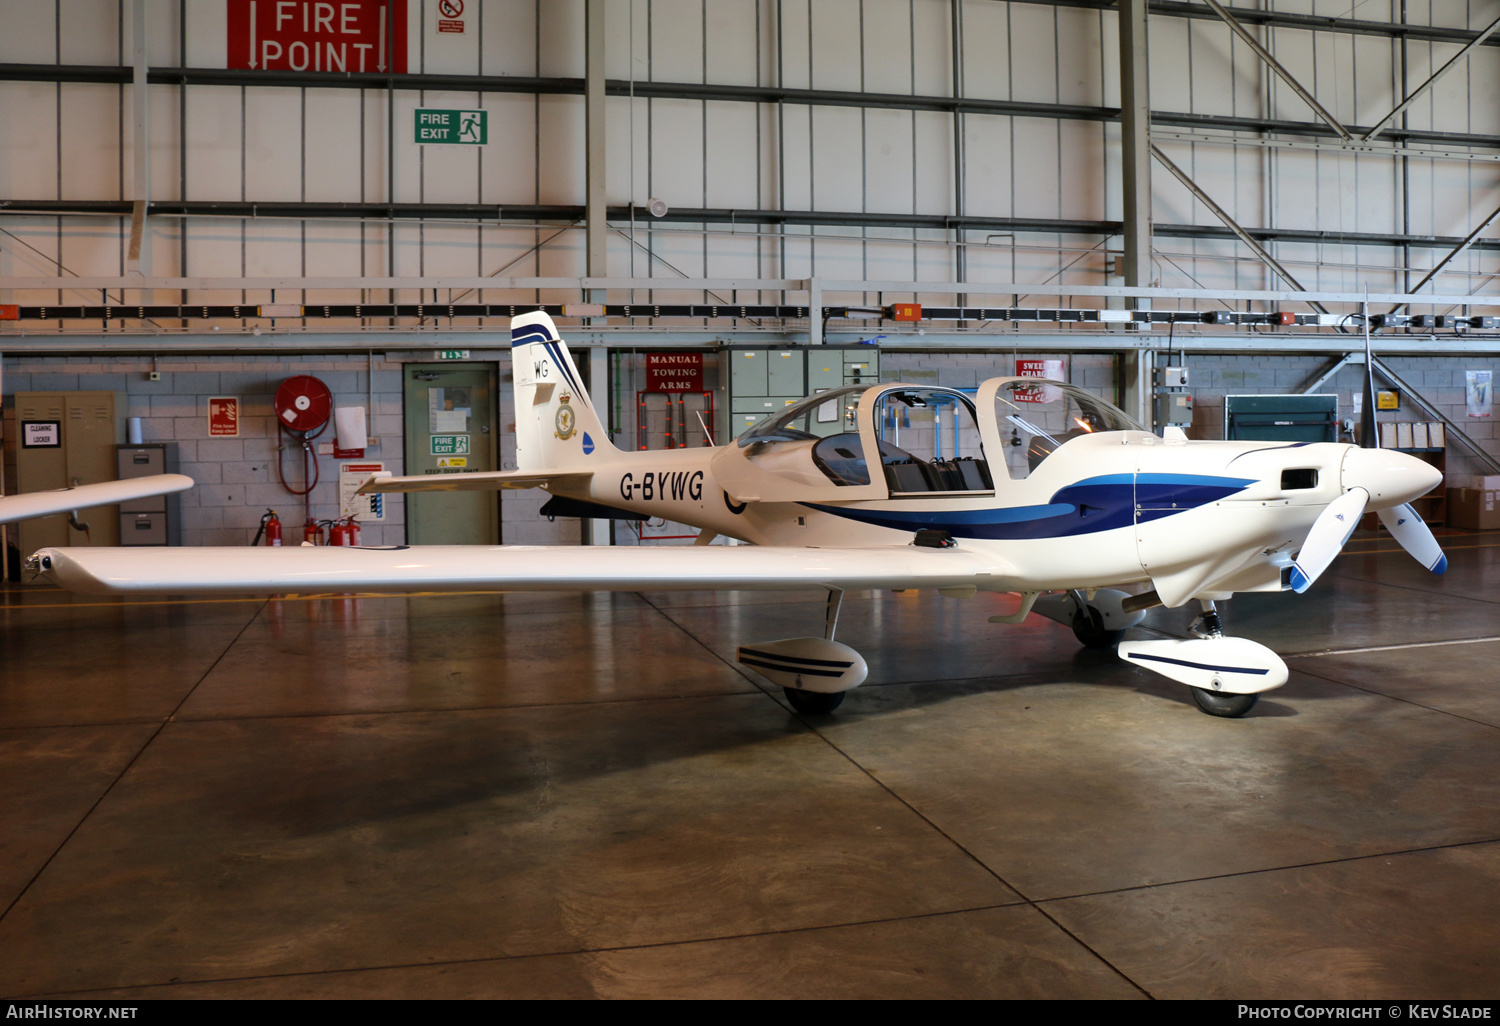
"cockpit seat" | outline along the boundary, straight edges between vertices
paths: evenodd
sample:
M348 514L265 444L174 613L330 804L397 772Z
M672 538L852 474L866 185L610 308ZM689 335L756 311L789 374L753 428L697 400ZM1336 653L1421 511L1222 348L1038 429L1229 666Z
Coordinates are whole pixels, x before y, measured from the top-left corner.
M982 458L962 457L928 462L885 440L879 440L882 467L887 484L893 494L938 492L989 491L993 486L986 462ZM826 475L839 485L865 485L870 483L869 470L864 454L862 440L858 432L845 432L820 439L812 449L813 462Z
M925 492L945 489L935 483L932 466L912 457L902 460L883 460L886 479L893 493Z

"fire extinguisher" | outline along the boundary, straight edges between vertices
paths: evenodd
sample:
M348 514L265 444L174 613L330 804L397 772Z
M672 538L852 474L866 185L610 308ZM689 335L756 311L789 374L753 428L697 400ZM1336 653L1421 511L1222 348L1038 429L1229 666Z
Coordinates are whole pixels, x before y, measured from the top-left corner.
M304 544L317 545L325 544L325 534L322 523L310 517L306 522L304 528Z
M260 544L263 536L267 546L282 546L282 525L274 510L268 509L261 519L258 531L251 545L255 546Z
M328 541L330 545L353 546L359 545L360 526L351 515L332 524Z

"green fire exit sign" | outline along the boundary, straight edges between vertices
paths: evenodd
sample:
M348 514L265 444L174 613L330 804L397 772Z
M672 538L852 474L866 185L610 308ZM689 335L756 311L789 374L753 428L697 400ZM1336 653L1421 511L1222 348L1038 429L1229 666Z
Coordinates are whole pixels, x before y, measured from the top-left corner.
M420 108L415 111L415 134L414 141L418 144L444 144L483 145L487 143L487 110L424 109Z

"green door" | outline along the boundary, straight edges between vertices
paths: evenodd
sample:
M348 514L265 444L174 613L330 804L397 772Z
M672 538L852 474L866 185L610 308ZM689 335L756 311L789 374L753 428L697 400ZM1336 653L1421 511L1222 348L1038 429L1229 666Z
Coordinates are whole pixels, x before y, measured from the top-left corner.
M494 364L407 364L404 369L405 473L409 475L455 475L497 470L497 376ZM411 544L500 544L498 492L488 490L408 493L406 497L407 541Z

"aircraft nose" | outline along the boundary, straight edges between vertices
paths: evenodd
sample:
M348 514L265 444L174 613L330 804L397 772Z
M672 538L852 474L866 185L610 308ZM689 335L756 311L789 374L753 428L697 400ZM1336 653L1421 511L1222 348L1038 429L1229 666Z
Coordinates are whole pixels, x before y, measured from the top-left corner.
M1410 502L1437 487L1443 481L1442 473L1431 465L1409 454L1389 450L1350 447L1342 464L1341 485L1345 491L1360 486L1370 494L1369 509L1387 508Z

